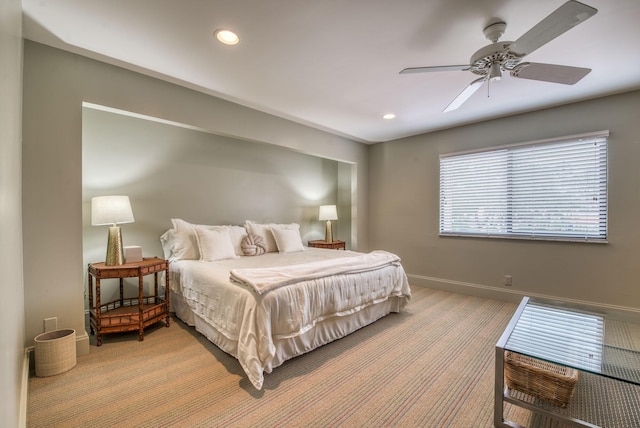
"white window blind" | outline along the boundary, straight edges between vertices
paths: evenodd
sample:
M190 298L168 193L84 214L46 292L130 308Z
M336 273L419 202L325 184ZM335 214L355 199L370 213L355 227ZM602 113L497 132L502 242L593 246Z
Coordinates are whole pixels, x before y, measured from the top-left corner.
M479 152L445 155L440 156L440 235L453 235L572 240L607 242L607 130L596 133L491 149Z

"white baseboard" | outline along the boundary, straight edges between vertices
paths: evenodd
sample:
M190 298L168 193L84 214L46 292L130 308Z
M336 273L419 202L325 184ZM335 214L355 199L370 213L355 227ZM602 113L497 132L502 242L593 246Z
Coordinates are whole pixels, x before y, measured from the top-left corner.
M30 361L33 354L33 347L29 347L25 349L23 362L22 373L21 390L19 406L19 428L26 428L27 413L28 397L28 388L30 368Z
M76 356L88 355L90 351L90 340L89 336L85 330L80 332L76 332Z
M410 284L429 288L482 297L515 302L519 302L523 297L527 296L533 298L549 300L561 302L565 304L588 307L592 310L612 316L613 318L628 321L636 322L640 316L640 308L636 308L568 298L524 291L505 287L497 287L420 275L411 274L407 274Z

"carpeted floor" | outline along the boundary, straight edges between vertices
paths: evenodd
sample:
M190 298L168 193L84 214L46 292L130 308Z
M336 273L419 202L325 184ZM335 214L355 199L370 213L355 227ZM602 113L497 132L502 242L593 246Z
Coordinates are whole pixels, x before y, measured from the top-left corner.
M234 358L221 351L192 329L175 320L169 329L159 324L146 329L144 342L137 342L137 333L105 335L102 347L91 346L90 355L78 357L78 365L70 371L56 376L29 379L28 427L312 427L378 427L383 426L458 427L493 427L494 346L516 308L516 304L414 287L412 300L402 313L390 315L344 338L289 361L266 376L262 392L255 390ZM527 411L507 405L505 411L508 418L527 425L531 422Z

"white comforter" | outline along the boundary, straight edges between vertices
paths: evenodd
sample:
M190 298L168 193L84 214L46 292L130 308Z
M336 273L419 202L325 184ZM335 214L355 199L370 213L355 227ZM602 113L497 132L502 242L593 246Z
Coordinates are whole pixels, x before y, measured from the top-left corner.
M190 309L210 326L215 333L209 338L226 352L236 357L252 383L257 389L262 389L263 372L269 372L286 360L344 335L346 327L340 323L340 318L360 312L371 306L393 300L399 302L393 311L403 308L411 296L405 272L399 263L385 263L381 268L354 273L342 273L329 276L317 277L275 288L260 294L250 288L230 281L230 270L237 269L273 268L277 266L311 264L330 258L354 257L362 253L309 248L302 252L284 254L274 253L213 262L185 261L171 262L171 290L182 295ZM314 329L317 325L323 325L318 333Z
M322 277L345 274L355 274L379 269L392 264L400 265L400 259L397 255L384 251L379 250L366 254L360 254L349 257L327 259L293 265L262 268L231 269L230 274L231 281L250 287L260 295L276 288L303 281L318 279Z

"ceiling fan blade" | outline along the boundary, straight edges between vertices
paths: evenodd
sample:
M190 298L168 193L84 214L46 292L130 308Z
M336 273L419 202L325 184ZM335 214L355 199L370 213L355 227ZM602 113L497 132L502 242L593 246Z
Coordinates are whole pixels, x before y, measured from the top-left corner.
M422 67L406 68L399 72L401 74L419 73L428 72L453 71L463 71L469 69L469 65L451 65L449 66L440 66Z
M510 50L515 53L523 56L529 54L567 31L577 25L583 22L597 13L597 9L591 7L573 0L565 3L515 41Z
M511 72L511 76L519 78L557 83L569 85L573 85L579 81L589 73L592 69L586 68L540 63L522 63Z
M486 80L486 77L482 77L469 84L444 110L443 109L443 113L449 112L454 110L458 108L478 90L483 84Z

